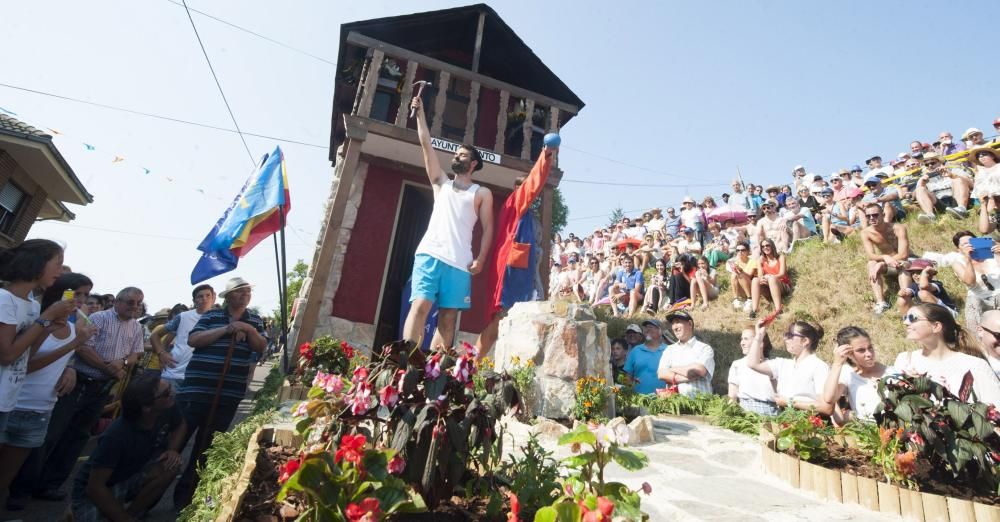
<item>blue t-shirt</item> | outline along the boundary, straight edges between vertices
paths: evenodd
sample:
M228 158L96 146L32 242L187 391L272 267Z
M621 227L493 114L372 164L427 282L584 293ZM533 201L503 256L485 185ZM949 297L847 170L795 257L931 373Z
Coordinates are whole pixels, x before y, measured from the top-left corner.
M653 394L657 388L665 388L668 384L656 376L661 357L668 345L661 342L660 346L654 351L649 349L644 343L632 349L629 353L623 368L626 372L639 381L635 386L635 392L645 394Z
M631 273L622 270L616 278L616 282L625 284L626 288L630 291L635 288L638 287L640 293L644 292L644 281L642 272L633 268Z

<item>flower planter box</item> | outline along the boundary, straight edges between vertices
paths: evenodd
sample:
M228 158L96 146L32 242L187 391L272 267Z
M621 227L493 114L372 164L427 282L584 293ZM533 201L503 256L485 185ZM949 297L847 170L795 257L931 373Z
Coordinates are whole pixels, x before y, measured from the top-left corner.
M796 458L775 450L775 440L767 440L762 432L761 459L765 472L780 478L794 487L814 492L818 498L836 502L859 504L871 510L898 516L907 521L925 522L1000 522L1000 506L983 504L972 501L905 489L895 485L822 467Z
M279 390L276 403L280 404L286 401L299 401L306 400L310 387L299 384L290 384L288 380L286 379Z
M251 478L256 468L257 459L262 443L271 442L283 446L292 446L296 447L301 444L301 439L291 427L271 426L264 426L257 430L250 439L244 459L244 467L236 478L231 489L224 492L221 498L227 498L214 522L232 522L237 514L248 489Z

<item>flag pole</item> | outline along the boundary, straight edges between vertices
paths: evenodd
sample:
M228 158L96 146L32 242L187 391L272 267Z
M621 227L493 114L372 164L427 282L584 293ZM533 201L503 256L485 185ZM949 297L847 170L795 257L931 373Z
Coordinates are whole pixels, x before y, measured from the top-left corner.
M279 299L279 309L281 312L278 316L274 318L279 327L284 327L284 322L283 313L286 308L285 295L285 290L283 286L283 282L278 239L278 232L274 232L272 236L274 248L275 263L278 287ZM281 338L281 334L278 333L277 338L273 339L276 349L282 349ZM281 362L283 372L286 364L284 352L282 350Z
M288 353L287 340L288 327L287 320L287 303L289 296L287 296L287 266L286 249L285 230L286 226L285 213L283 208L279 208L280 224L279 232L280 234L280 271L279 284L282 298L281 317L280 347L282 351L282 358L286 363L291 360Z

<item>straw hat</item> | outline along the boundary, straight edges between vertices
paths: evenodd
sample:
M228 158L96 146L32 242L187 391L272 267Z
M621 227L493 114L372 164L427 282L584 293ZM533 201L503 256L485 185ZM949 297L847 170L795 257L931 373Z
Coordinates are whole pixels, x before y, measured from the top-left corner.
M978 159L978 155L982 153L987 153L991 155L997 163L1000 163L1000 154L995 149L988 147L981 147L970 150L968 156L969 161L978 166L982 166Z

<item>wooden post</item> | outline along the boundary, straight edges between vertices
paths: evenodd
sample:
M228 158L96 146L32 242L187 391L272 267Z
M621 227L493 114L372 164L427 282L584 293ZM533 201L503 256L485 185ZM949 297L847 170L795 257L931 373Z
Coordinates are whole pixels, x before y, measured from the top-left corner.
M431 124L430 129L432 136L440 136L442 129L444 117L444 113L449 85L450 79L450 73L442 70L439 74L438 86L438 90L434 105L433 123Z
M372 50L368 49L366 59L362 65L361 72L359 78L357 90L356 89L354 100L351 111L351 115L357 115L361 102L362 96L365 91L365 80L367 77L367 72L371 63L371 56Z
M505 151L505 136L507 124L507 117L509 101L509 92L501 89L499 99L499 109L497 119L497 133L495 143L494 151L503 155Z
M533 99L526 99L526 108L525 119L522 125L523 133L522 140L521 159L530 160L531 144L531 138L533 131L532 127L533 123L534 101Z
M470 100L467 108L466 119L466 124L463 143L472 144L475 137L476 123L478 111L478 99L480 91L480 83L472 80L470 88Z
M553 188L547 185L543 188L542 195L542 214L541 218L542 224L542 257L540 265L540 274L543 287L543 293L546 299L548 299L550 271L550 265L549 261L551 253L552 239L551 228L552 230L552 223Z
M395 121L395 125L401 127L406 127L406 123L409 113L409 108L413 93L413 85L418 67L418 63L410 59L407 63L407 67L405 75L403 89L400 95L400 102Z
M559 122L560 112L557 107L549 107L550 115L547 132L554 133L559 133Z
M356 114L362 117L369 118L375 91L377 87L377 82L384 57L384 52L377 49L373 51L364 82L364 92Z

